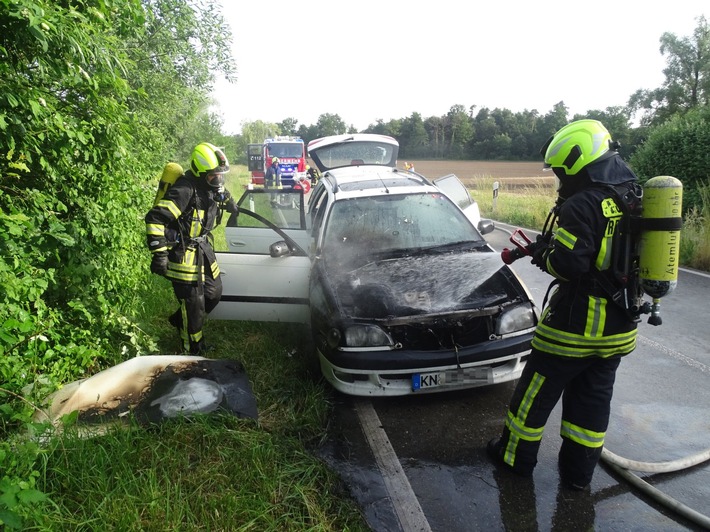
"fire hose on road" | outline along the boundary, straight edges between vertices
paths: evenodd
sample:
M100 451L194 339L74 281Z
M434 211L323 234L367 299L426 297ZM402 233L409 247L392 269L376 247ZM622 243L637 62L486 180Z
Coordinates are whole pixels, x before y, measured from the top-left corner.
M629 470L651 473L663 473L680 471L700 464L710 459L710 449L701 452L688 457L666 462L643 462L627 459L619 456L604 448L602 452L601 459L615 471L634 486L668 508L702 527L710 530L710 517L700 513L690 508L659 490Z

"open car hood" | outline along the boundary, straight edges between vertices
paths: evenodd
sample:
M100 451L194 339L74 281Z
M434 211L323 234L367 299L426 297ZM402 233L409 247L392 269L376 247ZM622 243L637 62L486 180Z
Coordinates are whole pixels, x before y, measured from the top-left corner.
M527 297L512 281L513 276L502 262L499 254L480 252L467 252L442 255L413 256L376 261L337 276L336 295L345 314L353 318L387 318L428 314L443 314L494 307L519 298Z
M384 135L358 133L360 134L347 134L330 136L312 140L308 145L308 154L320 172L324 172L337 168L368 165L396 167L399 148L398 142L392 137Z

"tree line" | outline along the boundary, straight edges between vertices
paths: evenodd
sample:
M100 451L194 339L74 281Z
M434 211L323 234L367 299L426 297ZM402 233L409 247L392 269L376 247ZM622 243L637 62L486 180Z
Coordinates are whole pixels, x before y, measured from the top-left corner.
M378 120L360 132L390 135L399 141L401 159L540 160L540 149L552 134L570 121L585 118L601 120L621 146L620 153L628 161L645 144L655 129L673 119L702 120L695 111L706 109L710 101L710 32L705 16L699 16L693 35L682 37L666 32L659 39L659 52L666 58L665 80L661 86L652 90L640 89L628 97L627 105L588 110L585 114L572 115L562 100L545 114L533 109L516 112L507 109L453 105L445 115L425 117L415 111L407 117L386 121ZM358 132L354 127L348 125L336 114L325 113L320 116L316 124L300 126L295 118L287 118L277 123L253 122L242 124L242 133L225 140L232 148L237 159L245 163L246 144L279 134L301 136L306 142L322 136ZM691 177L702 180L708 176L701 172Z

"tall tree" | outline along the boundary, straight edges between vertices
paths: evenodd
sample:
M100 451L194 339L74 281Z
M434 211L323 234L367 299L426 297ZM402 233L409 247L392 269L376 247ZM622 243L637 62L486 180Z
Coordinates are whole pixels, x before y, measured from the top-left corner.
M419 113L414 112L411 116L402 121L402 127L400 139L401 150L400 155L407 158L421 157L425 152L428 147L428 136L422 119Z
M710 101L710 29L704 15L696 19L698 24L691 37L679 37L672 33L666 32L660 38L660 53L666 57L665 80L662 87L650 90L640 89L629 98L628 107L632 113L641 112L640 120L642 125L659 124L676 114L682 114L691 109L708 105Z
M429 151L428 155L435 158L439 158L443 156L445 145L445 135L444 120L439 116L433 116L425 119L425 126L429 139Z
M264 122L259 120L253 122L249 122L242 124L242 136L246 143L260 143L264 141L264 139L276 136L280 134L280 128L278 124Z
M491 144L492 140L499 132L499 128L489 108L483 106L478 112L473 120L475 129L475 136L469 148L469 156L475 159L487 159L492 158L492 149Z
M298 120L292 117L289 117L278 123L278 125L282 135L293 136L297 136L298 127Z
M152 135L150 151L154 152L160 146L168 152L185 153L191 151L195 138L184 134L185 130L194 129L193 121L202 114L210 103L209 95L219 74L229 81L236 81L236 66L231 56L232 36L228 25L222 15L219 0L141 0L144 20L141 28L127 26L126 42L123 47L128 57L125 78L132 90L128 103L138 127ZM212 131L206 131L205 136L212 135ZM147 153L143 158L150 161Z
M463 105L453 105L447 114L447 125L449 146L448 153L449 157L456 159L464 158L465 150L465 146L473 136L474 132L471 120Z
M345 134L348 128L340 116L336 114L330 114L326 113L320 115L316 124L318 132L318 136L325 136L341 134Z

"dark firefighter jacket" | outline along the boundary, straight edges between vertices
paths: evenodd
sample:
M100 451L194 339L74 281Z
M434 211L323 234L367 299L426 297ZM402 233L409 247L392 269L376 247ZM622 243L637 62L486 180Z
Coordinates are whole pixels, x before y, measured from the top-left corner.
M175 281L194 283L204 279L204 264L208 265L214 279L218 278L220 271L212 245L212 236L209 232L217 225L220 212L220 205L215 198L216 192L202 179L194 177L190 170L172 185L163 198L145 215L147 243L151 253L168 253L168 268L166 277Z
M273 165L269 166L265 174L265 183L269 186L280 184L279 183L281 175L281 167L278 163Z
M594 356L607 357L617 354L629 354L636 346L637 324L629 318L624 310L613 302L598 282L594 270L605 272L610 269L614 229L621 219L622 211L608 191L599 187L590 187L574 194L562 204L559 211L558 226L552 239L552 246L545 256L543 267L558 280L559 284L551 295L549 305L543 312L532 342L534 348L559 356L575 357Z

